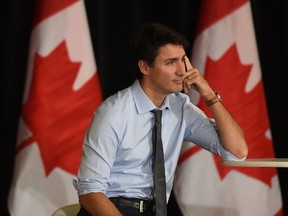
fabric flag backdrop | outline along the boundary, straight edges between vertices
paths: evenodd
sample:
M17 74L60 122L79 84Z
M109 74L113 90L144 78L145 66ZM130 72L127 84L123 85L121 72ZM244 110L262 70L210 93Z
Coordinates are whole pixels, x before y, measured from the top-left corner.
M23 100L22 114L20 119L14 177L9 196L9 211L12 216L28 216L50 215L58 208L64 205L78 202L78 197L71 180L76 177L81 155L82 143L85 131L95 110L102 101L102 98L86 15L84 2L80 0L67 0L63 1L53 0L36 0L35 17L31 39L26 84Z
M244 130L250 150L248 158L273 158L274 154L262 80L253 25L250 2L246 0L203 0L201 6L196 39L194 43L191 61L193 66L197 67L202 72L213 88L221 94L224 105L228 108ZM179 162L175 178L175 184L174 188L175 196L181 210L185 216L231 216L245 216L249 215L260 216L283 215L281 194L277 172L275 168L243 168L224 167L219 164L221 158L213 155L191 143L185 143ZM195 92L191 92L191 100L206 112L208 116L212 116L209 109Z

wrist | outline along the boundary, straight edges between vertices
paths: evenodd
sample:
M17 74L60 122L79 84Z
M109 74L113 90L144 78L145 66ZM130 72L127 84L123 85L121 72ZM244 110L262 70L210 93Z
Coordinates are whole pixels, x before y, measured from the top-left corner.
M220 102L221 104L222 100L222 99L220 95L215 91L214 92L214 97L213 98L206 101L206 105L209 106L210 106L218 102Z

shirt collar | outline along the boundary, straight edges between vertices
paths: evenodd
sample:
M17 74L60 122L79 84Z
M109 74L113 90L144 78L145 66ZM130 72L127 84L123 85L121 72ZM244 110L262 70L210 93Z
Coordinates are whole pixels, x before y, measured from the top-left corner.
M141 87L139 81L137 80L132 84L131 89L132 96L138 113L139 114L143 114L141 113L149 112L152 110L157 108L145 93ZM170 95L166 96L164 102L160 108L162 110L166 109L170 109L169 96Z

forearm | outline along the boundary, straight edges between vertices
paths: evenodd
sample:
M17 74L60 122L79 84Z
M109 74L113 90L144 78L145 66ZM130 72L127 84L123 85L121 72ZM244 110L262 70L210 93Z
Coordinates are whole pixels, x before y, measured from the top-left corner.
M84 208L93 216L122 216L122 215L116 207L103 193L98 192L96 193L91 193L83 195L80 195L79 198L80 205Z
M218 102L214 104L210 106L209 106L217 125L218 130L220 137L221 142L225 149L226 149L239 159L241 159L247 156L248 152L248 147L245 138L245 136L241 128L224 106L222 103Z

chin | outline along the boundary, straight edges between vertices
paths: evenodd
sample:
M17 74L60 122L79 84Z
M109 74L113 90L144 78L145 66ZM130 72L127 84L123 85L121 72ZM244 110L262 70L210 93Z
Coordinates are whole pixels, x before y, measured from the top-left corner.
M175 88L175 89L170 92L172 93L177 93L182 91L183 90L182 86L181 88Z

